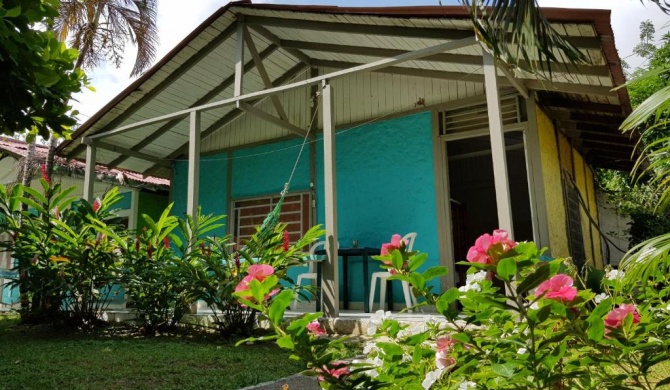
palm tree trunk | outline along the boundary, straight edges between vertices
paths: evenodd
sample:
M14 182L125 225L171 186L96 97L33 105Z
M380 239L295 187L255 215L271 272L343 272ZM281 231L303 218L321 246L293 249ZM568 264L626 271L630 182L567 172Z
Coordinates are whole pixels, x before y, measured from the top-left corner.
M28 144L27 153L22 162L21 167L19 171L19 176L18 181L25 186L30 186L32 180L33 174L33 169L35 157L35 141Z
M58 144L56 137L52 135L50 139L49 146L45 164L45 169L48 177L51 178L53 175L54 164L55 154L55 150Z

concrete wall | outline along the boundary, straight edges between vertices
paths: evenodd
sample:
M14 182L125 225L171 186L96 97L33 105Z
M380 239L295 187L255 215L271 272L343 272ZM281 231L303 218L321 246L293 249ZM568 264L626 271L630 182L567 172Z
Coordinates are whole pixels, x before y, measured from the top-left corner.
M628 248L630 236L628 233L629 225L631 218L620 215L616 205L611 204L606 201L606 194L598 192L597 197L598 201L599 219L601 229L605 234L615 245L609 244L609 248L603 241L602 246L603 260L605 264L610 264L613 266L617 266ZM609 253L606 252L609 249Z

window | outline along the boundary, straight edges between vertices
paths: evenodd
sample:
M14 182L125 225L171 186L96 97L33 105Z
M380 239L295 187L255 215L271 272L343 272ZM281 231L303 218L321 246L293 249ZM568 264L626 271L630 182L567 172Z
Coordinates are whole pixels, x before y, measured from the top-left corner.
M236 243L242 244L248 240L256 231L256 227L261 225L263 221L274 208L281 197L277 195L248 199L242 199L233 201L233 207L232 234ZM283 223L287 223L287 228L291 242L297 241L311 226L311 197L309 193L294 193L286 196L283 203L279 220Z
M566 200L566 219L569 242L570 252L573 259L574 263L580 267L584 265L585 257L586 259L582 227L581 213L580 206L580 196L577 188L568 181L564 181Z

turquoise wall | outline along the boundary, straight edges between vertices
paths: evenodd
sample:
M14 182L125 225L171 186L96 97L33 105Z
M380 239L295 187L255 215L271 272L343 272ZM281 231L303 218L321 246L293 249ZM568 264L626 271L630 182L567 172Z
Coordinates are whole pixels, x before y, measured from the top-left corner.
M199 197L202 213L205 214L227 215L228 201L226 197L227 192L228 174L228 153L212 155L202 157L200 163L200 170ZM173 215L183 217L186 213L188 168L188 161L177 161L172 168L174 168L172 182L172 200L174 203L172 211ZM225 227L213 232L219 235L225 235L226 231Z
M235 199L280 193L288 180L299 153L302 140L290 140L246 149L238 150L233 153L233 166L232 195ZM291 183L290 191L295 192L309 190L310 186L310 169L309 144L306 145Z
M424 267L439 265L434 175L431 114L427 112L383 121L339 131L336 138L336 159L339 220L339 239L342 247L349 247L355 238L361 246L380 247L382 243L389 241L392 234L418 233L415 248L430 255ZM279 193L288 179L298 154L301 140L291 140L235 151L233 155L232 192L234 199ZM205 157L201 163L200 200L204 211L225 213L228 203L226 196L227 153ZM363 301L362 283L369 283L370 275L363 277L361 259L351 259L349 265L349 301ZM185 213L187 162L175 163L173 198L175 202L175 213ZM317 223L325 224L323 173L323 142L319 137L316 147L317 176L316 187ZM306 146L291 184L291 192L305 191L310 188L309 147ZM394 282L394 302L403 302L400 282ZM379 270L373 259L370 264L370 273ZM292 278L306 269L290 271Z
M418 233L414 249L429 253L429 258L424 267L439 265L432 137L432 121L430 112L393 119L375 122L364 126L338 132L336 139L336 157L338 217L338 229L340 245L349 248L353 239L358 240L360 246L380 247L382 243L389 242L393 234ZM351 259L349 269L350 300L359 301L363 299L362 283L369 283L370 275L362 278L362 261ZM320 141L317 147L317 200L318 222L325 223L323 168L323 145ZM404 302L400 282L394 282L394 302ZM370 273L381 269L371 266ZM353 291L350 286L360 286Z

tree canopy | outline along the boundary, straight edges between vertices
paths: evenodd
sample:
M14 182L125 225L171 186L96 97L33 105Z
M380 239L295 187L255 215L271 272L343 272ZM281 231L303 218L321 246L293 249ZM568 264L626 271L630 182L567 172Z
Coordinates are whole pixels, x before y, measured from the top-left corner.
M83 72L74 66L78 51L68 48L50 31L50 27L58 14L59 0L0 0L0 80L0 95L2 99L0 106L0 132L7 135L28 132L28 139L38 134L48 139L51 131L58 134L65 134L76 121L68 103L72 94L80 91L86 80Z

